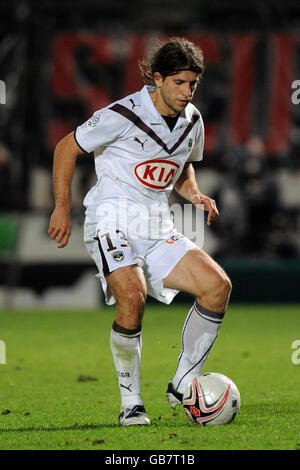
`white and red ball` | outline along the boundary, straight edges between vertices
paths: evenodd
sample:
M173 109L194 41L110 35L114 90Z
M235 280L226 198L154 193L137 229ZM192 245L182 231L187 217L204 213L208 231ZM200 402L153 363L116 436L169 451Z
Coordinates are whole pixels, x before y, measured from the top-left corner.
M209 425L218 425L230 423L239 411L241 402L239 390L233 381L224 375L219 373L211 372L213 373L206 373L195 378L188 385L183 396L183 407L186 414L191 421L196 424Z

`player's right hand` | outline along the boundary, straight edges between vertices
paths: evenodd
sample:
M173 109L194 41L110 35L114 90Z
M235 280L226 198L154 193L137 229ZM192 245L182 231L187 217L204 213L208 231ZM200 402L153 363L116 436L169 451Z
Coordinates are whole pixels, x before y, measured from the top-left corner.
M55 240L58 244L58 248L62 248L66 246L68 242L71 233L72 225L71 219L69 213L68 209L61 207L56 207L53 212L51 217L49 226L48 233L51 239Z

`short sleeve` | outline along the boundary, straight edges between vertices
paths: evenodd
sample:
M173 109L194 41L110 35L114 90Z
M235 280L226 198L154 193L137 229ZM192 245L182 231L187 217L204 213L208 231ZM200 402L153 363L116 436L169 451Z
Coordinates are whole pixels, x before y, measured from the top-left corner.
M102 109L104 110L98 110L84 123L76 128L74 135L77 143L83 151L89 153L95 151L97 147L107 146L118 138L121 134L126 132L128 125L128 121L121 116L107 108Z
M204 125L202 119L200 115L199 129L195 144L187 161L188 162L195 162L200 161L203 159L204 139Z

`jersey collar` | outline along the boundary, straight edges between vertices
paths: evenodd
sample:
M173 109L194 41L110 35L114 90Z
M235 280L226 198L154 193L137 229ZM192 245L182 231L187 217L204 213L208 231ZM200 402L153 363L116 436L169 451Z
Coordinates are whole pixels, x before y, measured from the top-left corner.
M168 127L165 121L157 110L154 104L150 95L150 91L156 90L154 86L145 85L141 90L142 100L144 104L144 108L148 116L149 122L152 124L160 124L164 126ZM191 106L189 103L184 110L179 117L179 118L174 129L180 127L184 124L188 124L191 122L193 113L190 108Z

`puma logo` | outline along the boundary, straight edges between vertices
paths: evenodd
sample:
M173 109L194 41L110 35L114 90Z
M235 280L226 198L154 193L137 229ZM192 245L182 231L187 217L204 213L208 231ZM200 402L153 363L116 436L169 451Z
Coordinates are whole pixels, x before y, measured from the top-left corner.
M134 137L134 141L138 142L141 146L144 151L144 145L148 139L144 139L146 140L143 142L142 142L136 137Z
M142 105L138 105L134 103L133 99L129 99L130 103L131 101L132 107L131 109L135 109L133 108L137 106L141 106Z
M123 385L124 384L120 384L120 387L127 389L130 393L131 392L133 391L129 388L133 385L131 383L128 387Z

